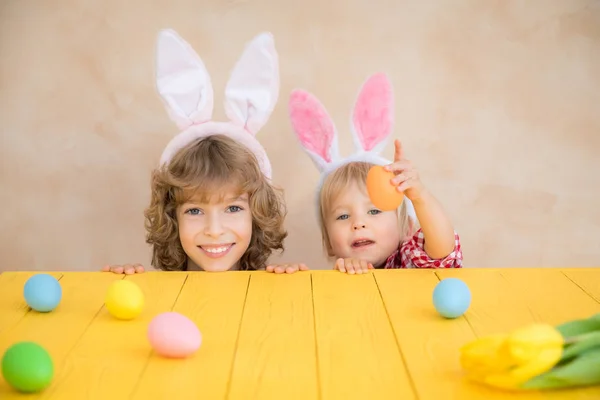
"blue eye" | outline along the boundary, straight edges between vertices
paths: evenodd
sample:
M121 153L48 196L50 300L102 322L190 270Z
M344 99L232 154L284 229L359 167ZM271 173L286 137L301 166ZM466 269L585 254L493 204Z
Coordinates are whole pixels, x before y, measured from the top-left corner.
M347 214L343 214L339 216L335 219L338 220L344 220L348 218L349 216Z
M368 214L372 215L376 215L381 213L381 211L377 209L371 209L373 210L369 210Z
M241 207L237 206L231 206L226 209L230 212L235 213L235 212L239 212L243 210Z
M199 215L201 212L199 208L192 208L185 211L185 214L195 215Z

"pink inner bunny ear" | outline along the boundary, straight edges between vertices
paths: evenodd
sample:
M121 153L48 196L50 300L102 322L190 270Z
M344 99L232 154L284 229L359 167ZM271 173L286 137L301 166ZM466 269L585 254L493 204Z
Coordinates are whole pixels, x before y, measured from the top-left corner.
M330 163L337 157L335 140L336 136L335 126L327 112L320 102L308 92L296 90L291 93L289 104L291 123L303 147L307 150L320 158L318 167L322 168L325 164Z
M246 46L243 53L233 69L225 91L226 97L225 104L226 114L232 122L242 126L252 134L256 134L268 120L278 99L279 91L279 72L278 55L276 51L273 37L268 31L258 35L250 42Z
M156 77L157 89L163 100L170 116L178 125L182 129L193 123L208 121L211 117L213 109L213 93L209 75L202 60L194 51L189 44L185 41L173 30L167 29L160 32L157 41Z
M353 118L354 131L357 137L358 142L364 151L371 151L381 143L392 133L393 125L393 114L394 108L393 93L390 81L385 74L380 73L371 76L364 84L360 92L354 109Z

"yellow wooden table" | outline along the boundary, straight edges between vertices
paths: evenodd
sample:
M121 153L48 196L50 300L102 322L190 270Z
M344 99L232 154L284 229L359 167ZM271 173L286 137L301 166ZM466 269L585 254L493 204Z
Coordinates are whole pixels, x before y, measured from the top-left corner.
M203 273L152 272L126 277L109 273L82 272L54 273L63 287L63 301L53 312L46 314L29 311L22 294L24 282L34 273L3 272L0 276L0 353L17 341L34 340L51 352L55 365L55 376L51 386L38 395L20 395L0 379L0 399L57 399L62 400L179 399L342 399L425 399L430 400L507 399L509 394L475 385L462 378L459 363L458 347L478 336L505 331L536 321L556 324L600 312L600 268L584 269L525 269L387 270L352 276L332 271L315 271L286 275L275 275L264 272ZM153 354L146 338L147 323L158 313L171 310L185 314L197 324L203 335L202 347L193 357L183 360L164 359ZM146 295L146 308L141 316L131 321L114 320L102 305L109 283L119 279L131 279L140 285ZM462 318L447 320L437 315L432 306L432 292L439 279L452 276L462 278L470 287L473 297L471 308ZM516 399L600 399L600 387L546 393L540 392L512 395Z

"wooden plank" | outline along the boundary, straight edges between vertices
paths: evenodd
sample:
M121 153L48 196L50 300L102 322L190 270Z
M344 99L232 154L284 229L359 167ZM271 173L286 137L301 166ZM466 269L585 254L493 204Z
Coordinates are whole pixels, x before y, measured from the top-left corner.
M591 298L570 281L557 269L465 269L463 270L441 270L436 273L442 279L448 277L457 277L463 280L470 288L473 298L471 306L465 317L478 336L508 331L535 322L549 323L555 325L573 319L586 317L600 311L600 305ZM583 389L514 395L519 399L570 399L590 400L600 398L600 387ZM507 395L501 391L493 391L493 397L502 396Z
M23 293L25 282L32 276L39 272L4 272L0 277L0 335L16 324L28 313L30 309L25 301ZM58 273L49 273L60 281L62 274Z
M202 343L198 352L188 359L176 360L163 358L153 353L132 397L138 399L222 399L226 398L227 389L232 367L234 354L248 286L249 274L245 272L225 273L215 273L191 272L173 309L186 316L196 323L202 334Z
M598 302L600 303L600 268L590 268L588 269L566 269L562 271L567 277L577 285L584 291Z
M356 275L343 274L336 271L316 271L312 273L319 380L322 399L415 399L416 397L405 367L379 292L372 274Z
M462 378L462 373L459 361L459 347L476 338L465 317L460 317L453 320L442 318L433 308L432 293L439 280L433 270L378 270L373 272L402 353L406 362L419 399L477 399L481 398L504 399L503 395L481 387L468 385Z
M508 308L503 307L511 303L511 314L516 306L529 311L529 322L543 322L555 325L572 319L588 317L600 311L600 304L583 291L565 276L560 269L550 268L508 268L487 271L483 269L472 272L463 269L463 275L457 275L450 271L439 271L439 277L470 275L474 273L479 276L488 272L488 276L493 277L491 282L486 284L486 289L492 293L497 290L496 286L501 285L504 289L501 296L498 300L503 304L494 311L494 316L504 313L508 315ZM497 327L505 330L506 325L502 324ZM511 327L519 326L513 322ZM508 299L512 296L513 300Z
M478 336L508 331L535 322L543 322L555 325L573 319L587 317L600 311L600 305L568 279L557 269L528 269L465 269L459 272L443 270L438 272L439 278L457 277L465 281L471 290L473 298L472 304L467 316L469 322Z
M8 346L20 341L32 341L36 342L45 348L51 356L55 367L55 378L47 391L51 391L62 384L61 380L56 378L65 359L76 343L84 333L102 306L104 293L112 282L122 278L122 276L104 273L72 272L65 273L60 282L63 292L63 296L61 302L56 309L49 313L30 312L13 328L5 330L0 336L0 348L3 352ZM3 380L0 384L0 399L23 399L23 395L11 390ZM22 288L20 280L15 280L14 286L9 289Z
M150 272L142 274L126 276L124 279L135 281L145 293L145 308L141 315L132 320L124 321L113 318L103 306L85 333L63 363L58 366L55 379L58 384L43 394L43 399L96 399L100 400L129 398L132 393L151 352L151 348L146 336L148 323L158 313L170 311L175 302L187 275L186 273L170 272ZM104 292L93 299L97 303L104 302ZM86 285L89 291L91 285Z
M251 278L238 341L228 399L297 399L301 400L318 398L316 353L311 282L310 273L299 273L292 275L277 275L266 273L254 273Z

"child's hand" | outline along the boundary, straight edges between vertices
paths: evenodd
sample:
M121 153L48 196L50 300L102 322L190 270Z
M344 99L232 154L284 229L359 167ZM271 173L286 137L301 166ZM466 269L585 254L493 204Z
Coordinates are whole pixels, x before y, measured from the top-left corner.
M300 271L308 271L309 269L305 264L301 263L299 264L290 264L274 265L270 265L266 267L266 272L271 272L277 274L281 274L285 273L290 274Z
M396 176L392 180L392 184L396 186L399 192L403 192L413 202L421 199L425 189L421 181L417 170L413 168L412 163L408 160L404 159L402 146L399 140L394 140L395 147L394 162L384 167L385 170L389 171L393 171Z
M342 259L344 258L338 258L335 264L333 269L350 274L360 274L369 272L370 269L374 269L373 265L367 261L358 259L350 258Z
M136 264L114 265L107 265L102 268L102 272L112 272L118 274L133 274L146 272L144 268L141 264L137 263Z

